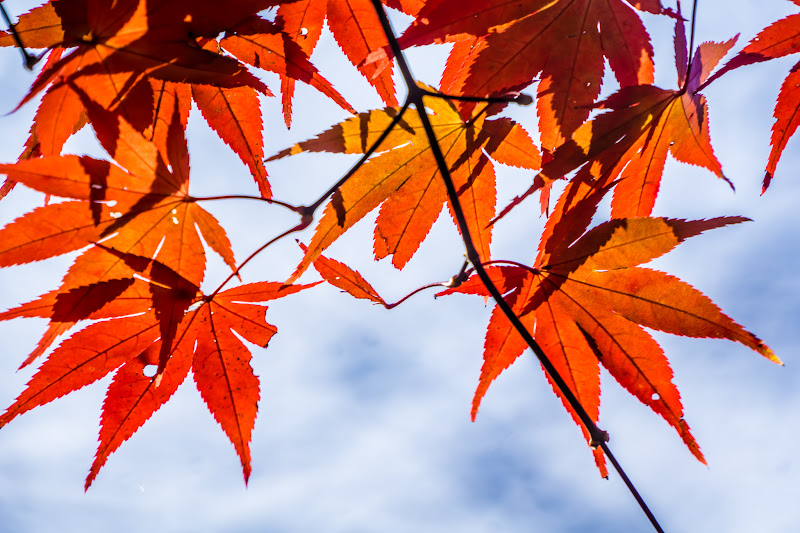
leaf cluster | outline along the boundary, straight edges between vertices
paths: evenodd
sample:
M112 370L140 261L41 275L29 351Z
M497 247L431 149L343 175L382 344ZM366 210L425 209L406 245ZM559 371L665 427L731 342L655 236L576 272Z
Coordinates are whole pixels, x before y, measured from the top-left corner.
M736 42L689 44L679 3L671 10L657 0L383 0L384 5L414 18L403 34L395 38L371 0L249 0L226 4L184 0L52 0L21 16L13 31L0 34L0 46L39 49L42 66L19 107L41 100L19 160L0 165L5 196L17 183L55 198L0 229L0 267L24 264L79 250L59 287L0 314L0 320L37 316L49 320L48 330L22 365L47 357L26 388L0 418L0 427L23 413L112 374L102 411L99 448L86 482L87 489L110 454L126 440L191 376L209 409L237 450L246 480L250 473L250 440L260 393L245 341L265 347L277 329L265 320L266 303L312 286L295 283L312 265L325 281L354 296L391 308L376 290L356 271L323 253L366 215L378 209L373 246L376 261L387 257L398 270L407 266L444 210L463 237L469 262L449 282L426 285L445 289L441 294L474 294L495 300L484 343L484 363L472 407L473 419L491 383L530 346L539 357L556 392L584 432L603 476L608 451L598 440L601 366L635 397L672 425L695 457L705 461L686 421L668 361L647 328L679 335L734 340L779 363L769 348L693 287L671 275L642 266L702 232L747 220L739 216L687 221L652 216L667 157L702 167L728 183L710 142L709 105L701 90L733 69L800 51L800 15L789 16L765 29L721 69L717 67ZM287 209L299 215L296 227L263 229L265 244L238 262L224 227L201 204L216 198L192 197L186 131L193 107L248 168L254 196L268 208ZM258 98L274 95L259 75L264 70L279 75L283 124L290 126L296 82L308 84L353 115L316 136L265 159L263 134L275 118L263 119ZM350 172L301 206L273 198L265 162L319 152L362 155ZM388 107L357 112L309 60L326 23L347 58ZM492 239L508 211L533 208L524 200L538 191L546 223L535 255L524 265L492 254ZM241 268L275 242L310 226L318 216L303 256L288 279L234 285ZM784 148L800 123L797 65L788 74L778 98L764 189L768 188ZM675 89L654 86L654 51L640 14L644 11L675 25ZM401 55L404 48L447 44L452 47L438 88L417 83ZM497 206L497 165L511 165L527 171L531 187L507 206ZM108 158L62 154L65 141L83 128L92 129ZM221 257L232 273L207 294L202 291L208 250ZM534 101L539 131L527 132L512 116L535 111L508 106ZM409 93L400 105L392 76L396 59ZM601 86L606 75L613 75L621 88L601 100ZM565 184L556 201L549 200L555 183ZM611 213L599 209L604 196L611 195Z

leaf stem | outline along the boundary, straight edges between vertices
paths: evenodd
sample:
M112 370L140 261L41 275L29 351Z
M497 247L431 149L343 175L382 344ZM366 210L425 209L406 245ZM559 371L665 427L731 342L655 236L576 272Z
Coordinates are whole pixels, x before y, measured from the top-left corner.
M611 454L607 444L609 438L608 434L597 426L563 379L553 364L508 304L486 271L472 240L465 216L453 180L429 119L423 100L423 96L442 97L437 94L430 95L418 85L409 68L380 0L371 0L375 9L408 89L406 104L413 103L416 109L428 139L441 176L445 185L449 201L452 207L466 250L467 257L497 305L532 350L543 367L564 398L578 416L590 435L590 445L594 447L600 446L606 454L657 532L663 533L662 529L633 484L625 474L621 466Z
M220 196L200 197L193 197L193 200L197 202L206 201L224 200L243 199L247 199L260 201L280 206L285 208L291 211L302 215L302 208L282 201L258 196L246 195L218 195Z
M683 91L687 90L691 74L691 67L693 58L694 48L695 33L697 8L698 4L698 0L693 0L693 4L690 28L690 37L687 54L687 67L685 79L682 90ZM680 10L680 3L678 0L678 7Z
M240 272L243 267L272 244L289 235L306 229L312 223L314 214L324 201L348 180L366 161L386 138L401 119L409 105L408 100L385 129L359 160L347 173L312 204L308 206L296 206L280 201L245 195L231 195L201 198L195 200L242 199L254 199L276 204L286 208L301 215L300 223L272 239L251 253L207 298L211 299L215 295ZM392 305L396 307L402 300Z
M411 297L425 290L436 287L440 287L444 286L448 282L440 282L434 283L427 284L414 290L397 301L397 302L389 304L384 302L384 307L388 310L397 307Z
M484 266L488 266L498 264L505 264L518 267L527 271L535 275L541 274L541 271L537 269L523 264L515 261L507 260L494 260L490 261L487 261L483 263Z
M206 297L207 301L211 299L222 290L225 285L230 282L233 278L238 276L243 267L271 245L289 235L306 229L311 224L311 219L305 216L304 216L299 224L289 229L262 245L253 252L243 261L235 269L211 294Z

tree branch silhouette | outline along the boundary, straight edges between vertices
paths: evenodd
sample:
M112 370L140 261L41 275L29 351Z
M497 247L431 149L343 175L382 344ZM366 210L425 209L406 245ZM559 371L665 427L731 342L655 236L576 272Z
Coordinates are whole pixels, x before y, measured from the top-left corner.
M534 353L545 370L582 422L590 435L592 447L601 447L649 520L656 532L663 533L663 530L651 511L612 453L608 445L609 435L596 425L548 357L508 304L486 271L471 237L467 222L453 180L424 105L424 97L441 97L419 87L413 75L396 38L387 15L380 0L371 0L379 18L408 90L406 104L413 103L420 118L446 189L448 198L453 209L466 250L467 258L497 305Z

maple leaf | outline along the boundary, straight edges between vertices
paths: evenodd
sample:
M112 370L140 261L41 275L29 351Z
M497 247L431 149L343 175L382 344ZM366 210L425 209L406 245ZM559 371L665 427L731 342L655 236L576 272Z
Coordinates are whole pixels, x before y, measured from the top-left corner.
M83 2L56 2L53 9L40 8L20 17L20 21L38 46L69 48L76 47L73 51L45 68L20 104L24 104L51 82L73 82L95 101L108 108L108 103L124 99L142 76L177 82L208 83L228 88L248 85L266 93L266 87L235 59L212 52L197 46L196 37L216 34L255 11L273 4L275 2L245 2L238 5L239 9L226 10L226 16L213 16L202 3L190 2L151 3L146 0L123 0L110 7L97 0ZM63 33L51 30L54 25L61 26Z
M326 16L327 8L327 0L298 0L298 1L282 4L278 7L276 19L289 39L298 45L305 54L310 57L318 43ZM292 100L294 95L295 79L287 76L281 78L281 89L284 120L288 128L291 124Z
M260 133L236 136L235 128L230 127L230 118L243 104L231 104L232 94L247 93L248 103L257 98L247 92L257 89L269 95L269 90L234 59L221 56L214 47L198 47L197 36L219 33L228 24L235 24L248 13L230 9L224 17L212 17L205 7L184 2L171 2L162 6L152 6L143 1L128 0L115 4L113 9L105 9L95 2L46 4L21 17L20 24L33 46L53 48L43 69L20 106L49 84L38 110L25 156L37 155L59 155L64 142L87 122L85 106L87 100L123 117L138 131L151 130L150 141L164 140L153 136L156 124L163 118L159 113L168 80L213 83L218 86L226 107L208 95L208 91L198 90L199 106L209 122L250 167L263 195L270 195L260 149ZM262 9L272 2L255 1L237 4L240 9ZM181 106L181 124L185 130L190 104ZM184 91L168 87L174 98L186 98ZM247 110L251 119L258 117L250 104ZM76 50L63 57L62 50L77 46ZM7 39L0 39L0 44L7 45ZM252 152L255 157L245 157Z
M407 111L381 145L379 155L369 160L335 192L331 202L325 209L303 260L291 279L296 279L320 253L355 223L375 208L382 204L376 225L374 251L378 260L391 254L394 267L402 268L414 254L434 223L447 199L445 187L418 116ZM527 168L538 168L541 160L538 150L524 130L510 119L487 120L481 113L466 124L450 102L441 98L429 98L428 103L434 132L448 163L477 249L482 258L488 259L491 234L489 223L495 213L495 178L490 156L499 162ZM378 138L399 112L394 107L362 113L339 124L315 138L298 144L272 157L268 161L304 152L364 153Z
M36 316L58 316L60 304L72 317L77 310L62 298L84 303L80 319L103 319L74 334L51 353L17 399L0 418L0 428L19 415L94 382L116 371L103 405L99 449L86 481L87 489L109 456L167 401L191 370L198 389L212 414L233 444L241 460L245 481L250 475L249 443L259 399L259 383L249 363L252 354L236 335L265 348L277 329L265 321L266 308L262 303L300 291L313 285L292 286L271 282L251 283L205 296L190 282L156 261L104 248L105 253L118 256L129 266L145 276L99 283L65 294L48 293L38 300L2 314L0 319ZM111 306L84 297L86 292L101 285L112 286L120 295L111 300ZM152 375L145 372L146 367L156 365L159 369ZM87 304L100 308L90 310Z
M533 268L520 265L489 267L489 272L507 302L533 336L592 419L596 422L599 412L599 364L603 365L616 380L640 401L651 408L673 426L694 455L703 462L703 457L684 419L679 393L672 382L672 372L660 347L641 326L682 336L723 338L741 342L777 364L781 362L764 343L725 315L711 300L689 285L670 275L639 266L666 253L688 238L708 230L748 220L741 217L730 217L693 221L648 217L613 219L585 232L597 204L606 190L598 190L586 182L574 181L568 187L547 223ZM488 387L528 346L499 309L495 307L490 320L484 347L484 363L472 407L473 419ZM464 293L489 295L476 275L464 284L441 294ZM565 405L577 423L582 426L577 415L563 398ZM601 455L595 453L595 461L602 461Z
M687 58L683 20L676 22L676 63L680 90L668 90L649 85L625 86L595 107L607 111L580 126L569 141L559 146L534 180L533 185L502 211L501 217L531 193L577 169L584 175L580 179L596 179L601 187L618 179L612 203L612 217L619 218L651 215L657 197L667 156L671 154L677 160L706 168L733 187L724 174L710 142L708 110L705 97L697 91L720 60L735 43L736 37L724 43L703 42L698 48L688 69L685 62Z
M786 17L775 22L763 30L743 49L722 68L704 83L705 86L727 72L740 67L800 52L800 13ZM800 62L791 68L780 89L773 115L776 120L772 127L771 150L766 167L765 176L762 188L762 194L769 187L778 163L789 140L800 125ZM800 6L800 0L792 0L796 5Z
M239 59L258 68L274 72L280 75L283 87L291 80L299 80L307 83L330 98L344 109L354 113L353 109L345 100L309 61L307 51L300 46L278 25L256 16L251 16L229 30L219 44L221 48L227 51ZM287 127L291 121L291 94L284 93L284 114Z
M426 3L415 21L398 40L402 48L433 43L453 42L472 38L468 45L454 48L444 76L458 82L447 85L451 88L458 87L458 95L489 96L523 88L534 81L541 74L537 103L543 147L550 151L564 142L589 115L591 105L599 95L604 68L604 59L608 60L620 84L624 86L653 82L653 50L643 24L630 5L620 0L540 0L485 2L478 0L442 0ZM665 13L658 2L649 2L647 6L636 3L636 8Z
M313 262L313 266L325 281L358 299L365 299L386 307L387 305L383 299L377 292L360 274L341 262L319 255ZM304 253L308 249L301 244Z
M267 180L267 174L263 164L263 147L261 111L257 93L251 87L223 88L206 85L192 85L192 96L202 114L209 124L219 135L239 156L248 167L258 186L262 198L272 198L271 189Z
M390 106L396 106L397 102L392 77L392 65L388 64L377 66L366 61L370 54L382 47L387 46L388 42L370 0L300 0L280 5L277 13L277 21L282 25L285 36L301 48L308 57L313 53L321 33L323 24L327 18L329 27L334 37L346 56L359 70L376 90L385 103ZM291 122L292 99L294 91L294 80L290 77L282 78L282 86L284 119L288 128ZM407 14L416 15L424 4L423 0L385 0L384 4Z
M172 133L167 135L167 158L170 162L171 171L156 146L133 128L121 117L99 114L92 119L100 142L127 171L106 161L72 155L44 157L0 165L0 171L31 188L56 196L76 200L49 204L24 215L0 230L0 266L28 263L69 252L103 240L106 246L122 253L148 258L158 257L159 262L197 287L204 277L206 257L200 237L233 269L235 261L228 238L216 219L188 195L189 161L178 108L179 101L173 100ZM75 262L59 289L61 293L113 279L130 277L130 271L116 258L97 248L88 248ZM41 355L52 342L80 319L65 313L62 319L53 320L47 332L24 364ZM96 291L85 294L85 298L98 298L102 295Z

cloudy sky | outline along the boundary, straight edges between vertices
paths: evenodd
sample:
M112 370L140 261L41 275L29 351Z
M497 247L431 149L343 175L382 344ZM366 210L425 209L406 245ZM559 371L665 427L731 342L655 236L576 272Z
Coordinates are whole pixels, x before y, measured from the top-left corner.
M509 532L648 531L649 525L617 476L601 480L580 434L552 392L534 358L527 353L492 385L475 424L469 421L470 402L479 375L484 332L490 311L479 298L418 296L390 312L322 286L272 304L267 316L280 330L267 350L254 350L253 365L261 380L261 403L253 438L253 475L245 488L235 451L206 409L191 381L110 459L86 495L82 486L96 448L99 413L108 379L24 415L0 431L0 532L146 531L404 532L409 531ZM670 161L656 215L695 218L742 214L755 221L697 236L653 264L699 287L736 320L765 340L787 364L782 368L729 341L697 340L655 334L671 361L688 420L711 466L696 463L670 427L605 375L600 425L612 434L611 447L667 531L783 532L796 530L798 511L800 379L797 366L800 316L798 205L800 194L798 140L790 142L770 191L759 197L776 91L798 56L734 71L708 89L712 141L727 176L736 184L736 194L708 172ZM388 300L397 299L419 285L452 277L462 262L462 246L448 217L443 216L408 267L401 272L371 260L371 224L364 220L328 254L359 269ZM189 131L193 194L254 193L245 168L193 110ZM697 40L724 40L741 31L739 49L767 24L798 9L789 1L701 0ZM289 132L283 127L278 98L264 99L266 153L273 153L346 117L344 112L309 89L299 88L295 123ZM300 156L268 166L276 197L300 203L313 199L353 163L348 157ZM239 200L207 206L228 229L239 259L295 222L293 216ZM15 370L46 327L45 321L29 319L0 324L0 405L10 405L36 369ZM55 287L73 255L0 271L0 308L13 307ZM358 110L381 105L326 33L313 61ZM521 209L502 223L495 236L496 256L531 261L543 221ZM291 238L263 255L243 272L246 281L286 279L301 255ZM23 70L16 50L0 52L0 114L12 110L35 76ZM0 119L0 161L13 161L21 151L36 102ZM647 16L656 48L657 84L675 87L670 21ZM5 224L43 200L20 187L0 203L0 224ZM419 78L436 83L443 55L427 51L409 56ZM507 169L499 176L499 194L506 200L527 187L531 176ZM84 131L69 142L65 152L101 155L90 132ZM513 111L513 116L534 129L531 108ZM217 263L207 276L210 285L226 276ZM17 15L30 5L20 1L4 3ZM265 80L277 92L275 77Z

